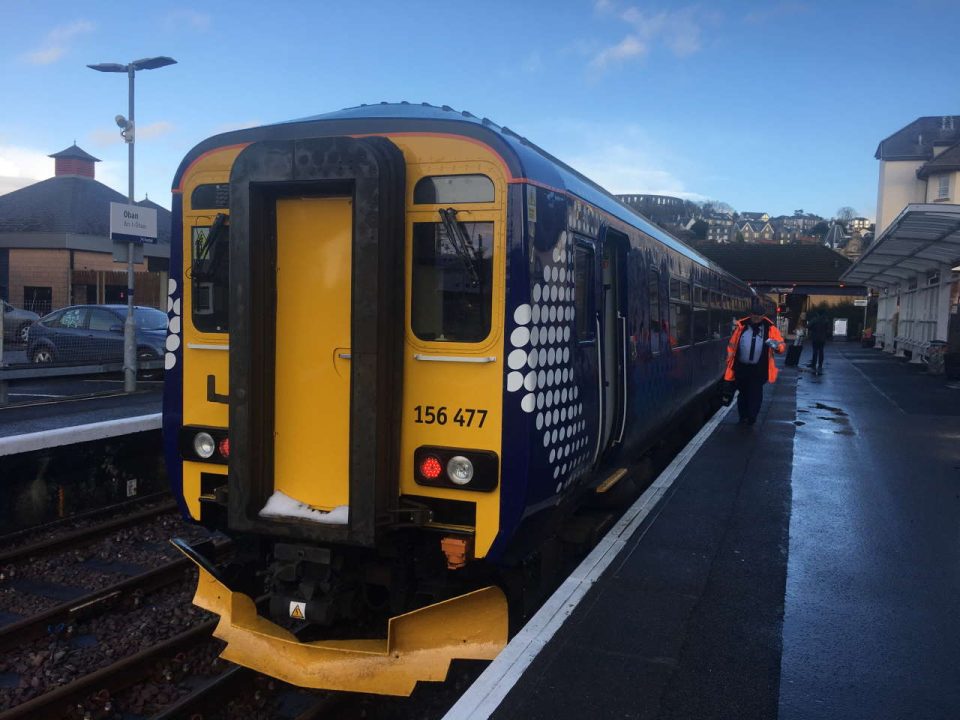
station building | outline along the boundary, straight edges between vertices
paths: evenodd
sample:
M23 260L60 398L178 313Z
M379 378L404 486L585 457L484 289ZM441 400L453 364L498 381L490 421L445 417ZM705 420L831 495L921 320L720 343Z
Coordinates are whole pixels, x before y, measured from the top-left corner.
M883 350L905 357L916 363L929 362L931 370L960 376L960 172L960 115L921 117L880 142L874 157L880 160L876 239L843 275L845 282L868 285L878 296L876 338Z
M126 264L113 261L113 244L109 232L111 202L127 204L128 198L95 179L95 163L100 161L75 145L50 156L55 162L55 176L0 196L0 296L15 306L43 314L69 304L126 303ZM158 243L144 245L144 261L135 265L136 303L164 308L169 261L171 213L148 199L135 204L157 210Z
M851 266L851 260L842 254L822 244L809 245L749 244L708 244L697 246L699 251L728 271L750 284L757 292L768 297L783 309L780 318L785 321L785 331L792 333L802 313L815 306L847 304L865 300L867 292L865 287L847 282L840 279ZM863 324L862 320L847 327L849 336L859 336Z

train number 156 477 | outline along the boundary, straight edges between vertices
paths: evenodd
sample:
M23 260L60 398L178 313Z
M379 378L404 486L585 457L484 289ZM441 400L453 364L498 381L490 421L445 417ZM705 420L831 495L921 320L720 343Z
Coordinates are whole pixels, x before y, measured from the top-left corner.
M414 408L415 414L415 423L446 425L450 420L447 406L438 407L427 405L423 406L419 405ZM486 409L458 408L453 413L452 422L464 427L477 427L482 428L488 412Z

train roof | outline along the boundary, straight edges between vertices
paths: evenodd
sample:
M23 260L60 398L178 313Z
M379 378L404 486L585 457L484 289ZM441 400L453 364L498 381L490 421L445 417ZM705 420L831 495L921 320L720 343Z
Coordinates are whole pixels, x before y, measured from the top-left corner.
M423 104L382 102L378 104L361 105L329 113L231 132L212 137L196 146L181 163L174 180L174 188L178 187L183 174L191 162L205 152L227 144L299 137L304 126L324 124L331 133L355 134L359 132L379 133L404 132L440 132L463 135L479 140L492 147L502 158L513 175L570 193L640 230L697 263L725 274L729 274L707 258L660 228L618 200L610 193L580 173L508 128L465 111L457 111L449 107Z

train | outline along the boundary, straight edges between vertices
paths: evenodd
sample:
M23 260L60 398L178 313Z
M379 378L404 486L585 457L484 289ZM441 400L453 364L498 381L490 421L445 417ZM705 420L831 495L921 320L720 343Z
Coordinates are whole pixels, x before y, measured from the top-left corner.
M626 206L592 181L511 130L473 114L425 104L383 103L216 135L198 144L185 156L174 177L163 422L169 481L184 516L232 538L233 562L218 568L205 549L174 541L200 568L195 603L221 616L215 634L227 642L222 657L300 686L409 696L418 681L444 679L452 659L493 659L507 641L509 613L504 576L530 560L563 516L615 487L635 459L658 441L685 409L718 396L733 321L749 312L753 289Z

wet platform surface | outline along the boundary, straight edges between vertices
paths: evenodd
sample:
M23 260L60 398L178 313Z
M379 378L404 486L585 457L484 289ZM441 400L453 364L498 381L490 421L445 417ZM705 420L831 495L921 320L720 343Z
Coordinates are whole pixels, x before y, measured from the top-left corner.
M162 406L162 387L157 383L148 385L142 390L130 395L118 394L100 397L62 398L26 405L12 405L0 408L0 439L108 421L160 413Z
M767 387L760 418L754 427L740 426L734 408L693 458L656 511L651 514L494 711L494 718L871 718L960 718L960 390L880 351L835 342L827 346L824 374L815 377L806 367L784 369L777 384Z

